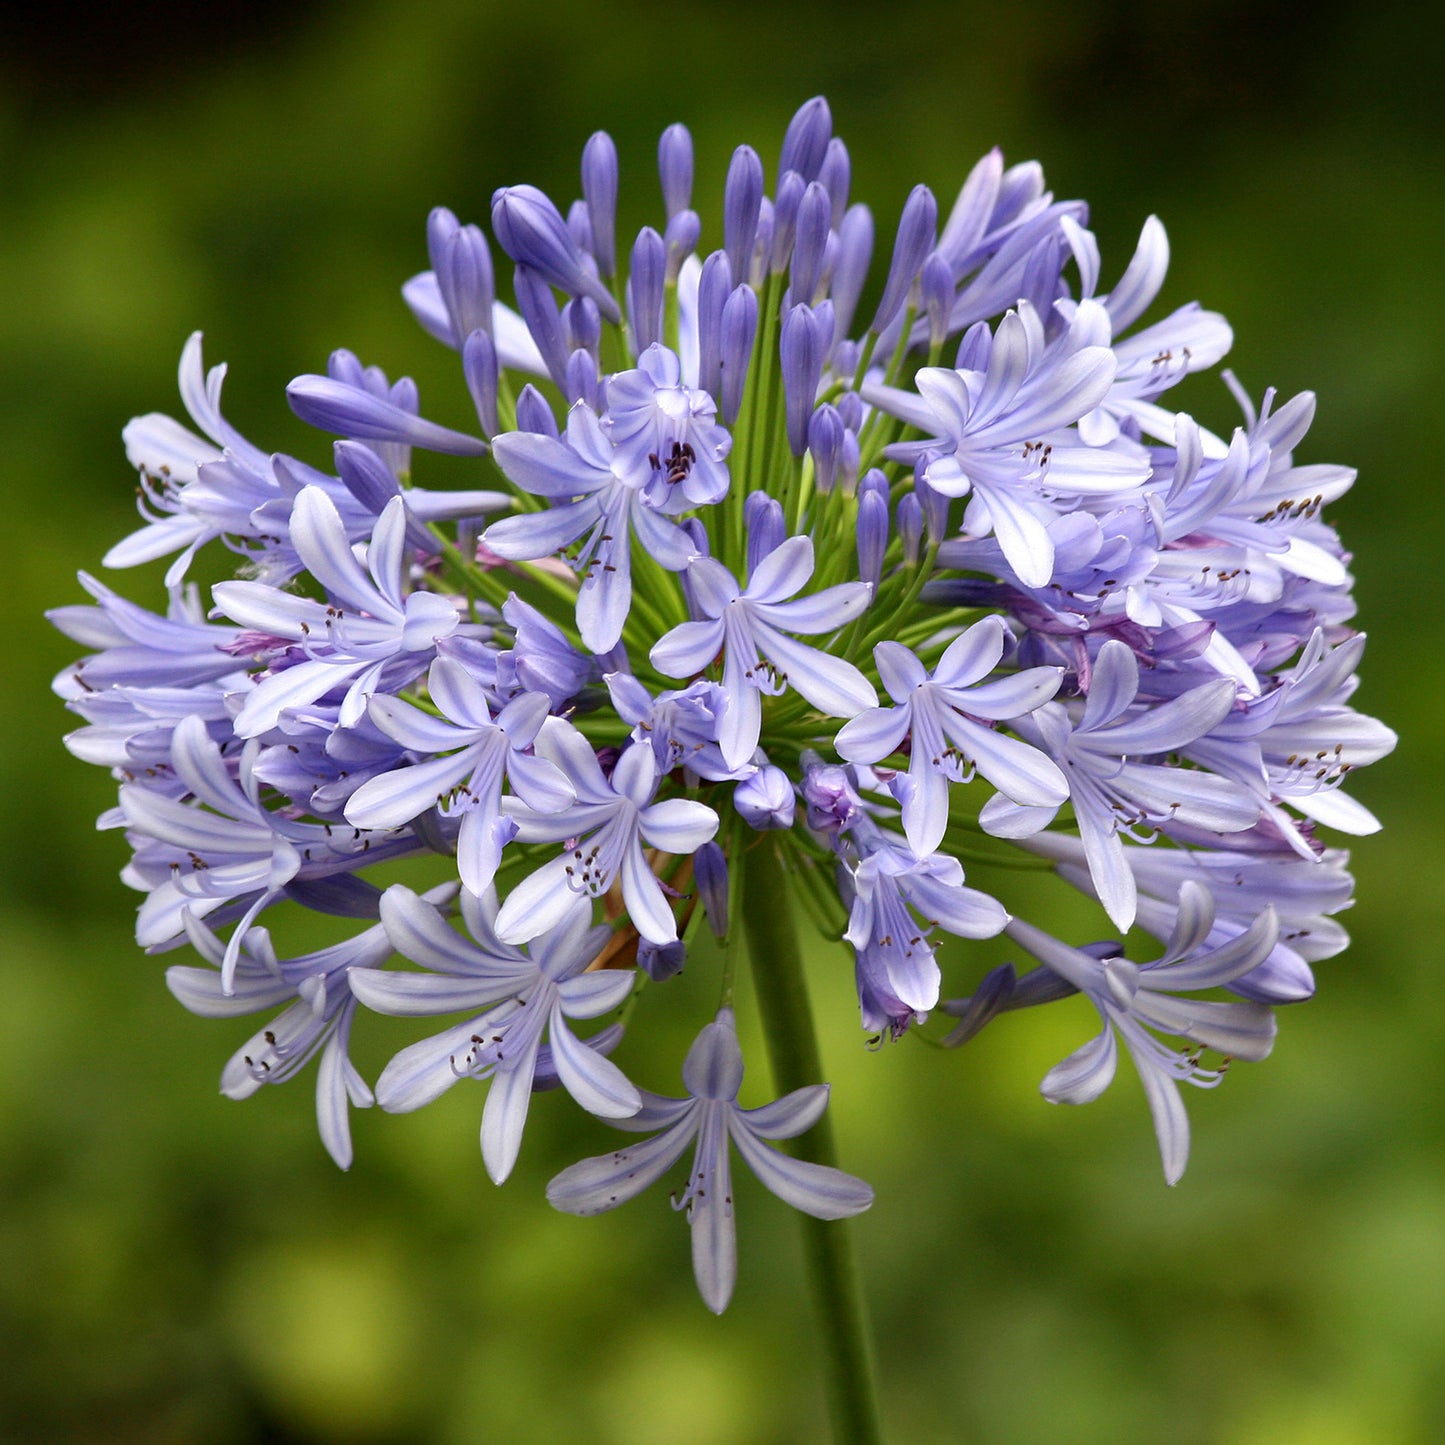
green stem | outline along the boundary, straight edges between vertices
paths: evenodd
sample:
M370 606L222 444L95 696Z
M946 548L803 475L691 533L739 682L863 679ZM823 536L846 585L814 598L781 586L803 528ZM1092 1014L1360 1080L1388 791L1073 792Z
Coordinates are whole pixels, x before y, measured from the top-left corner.
M774 1081L781 1093L822 1082L822 1069L789 891L789 876L771 839L763 838L744 857L743 920ZM865 1309L847 1220L823 1221L801 1215L808 1264L824 1349L828 1393L838 1445L881 1445L882 1437ZM828 1114L794 1144L793 1153L811 1162L838 1168L836 1146Z

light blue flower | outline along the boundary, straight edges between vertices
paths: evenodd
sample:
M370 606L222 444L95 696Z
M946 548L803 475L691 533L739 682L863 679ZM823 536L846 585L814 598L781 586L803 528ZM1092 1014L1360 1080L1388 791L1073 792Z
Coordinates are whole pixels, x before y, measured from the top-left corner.
M387 1112L409 1112L433 1100L462 1077L491 1079L481 1127L481 1150L490 1177L500 1185L515 1165L539 1069L554 1073L573 1098L590 1112L610 1120L637 1112L642 1096L603 1054L574 1036L565 1020L597 1018L621 1006L636 979L633 970L586 970L612 935L606 926L591 927L591 910L571 896L557 923L524 951L503 942L496 933L496 896L462 893L463 912L473 943L450 928L435 907L398 883L381 897L381 918L393 949L432 973L356 969L350 976L351 989L370 1009L410 1017L467 1010L474 1017L398 1052L382 1072L376 1087L377 1102Z
M534 432L508 432L493 439L496 461L508 478L523 490L553 500L551 509L505 518L489 527L482 539L487 549L513 561L549 556L586 537L575 564L583 574L577 602L577 624L586 645L595 653L607 652L619 641L631 607L633 532L648 553L669 569L681 570L696 549L689 537L650 503L648 492L654 473L644 460L641 468L614 444L591 408L580 402L569 410L565 441Z
M373 697L368 711L380 730L425 760L372 778L352 793L344 808L348 821L360 828L382 829L402 826L431 807L462 814L456 854L461 881L471 892L481 894L492 884L505 845L517 830L500 810L504 776L516 796L541 812L560 810L576 801L571 788L555 766L529 752L548 711L548 699L543 693L523 693L493 716L482 688L458 661L440 656L431 666L428 689L440 718L392 696Z
M1012 920L1005 931L1056 974L1088 996L1104 1020L1104 1032L1049 1071L1040 1089L1051 1102L1086 1103L1098 1097L1113 1080L1117 1056L1116 1035L1122 1037L1135 1063L1151 1109L1167 1183L1177 1184L1187 1162L1190 1140L1188 1119L1177 1086L1180 1081L1211 1088L1222 1080L1225 1065L1213 1069L1202 1066L1198 1051L1168 1049L1152 1031L1181 1036L1232 1058L1259 1061L1270 1053L1277 1027L1271 1010L1263 1004L1178 998L1178 994L1228 985L1264 962L1278 940L1279 926L1273 907L1266 907L1248 930L1218 946L1209 946L1215 908L1208 891L1192 881L1181 888L1175 927L1164 956L1140 966L1115 953L1104 957L1068 946L1021 919Z
M762 723L761 694L778 694L790 686L821 713L846 718L877 704L877 693L852 663L795 641L788 633L814 634L832 632L861 615L869 606L873 589L862 583L843 583L791 602L815 570L811 538L792 537L760 561L743 590L723 565L708 557L695 557L687 569L697 602L708 619L679 624L655 643L650 654L653 664L670 677L688 677L704 671L723 652L722 688L728 701L717 736L726 765L734 769L749 761L758 744Z
M643 938L660 945L677 939L676 921L659 882L643 853L644 844L668 853L688 855L715 836L719 820L713 809L685 797L654 800L660 777L651 748L633 743L623 753L609 777L604 776L593 748L579 731L559 719L550 719L536 737L536 752L558 768L572 788L577 802L566 808L531 808L523 799L505 803L506 811L516 821L519 842L567 842L564 852L519 882L509 894L497 919L497 936L510 943L522 942L556 926L578 898L596 898L618 881L631 921Z
M694 1271L700 1293L709 1309L721 1314L732 1296L737 1268L730 1162L730 1143L768 1189L791 1206L820 1219L840 1219L869 1208L874 1194L866 1183L839 1170L795 1159L768 1148L766 1141L793 1138L809 1129L825 1111L829 1092L827 1084L797 1090L761 1108L743 1109L736 1104L743 1077L743 1061L731 1009L725 1008L700 1033L683 1064L683 1080L689 1096L678 1100L642 1091L642 1107L633 1115L612 1120L613 1126L636 1132L662 1130L646 1142L579 1162L558 1174L547 1187L547 1199L559 1210L584 1216L602 1213L630 1200L659 1179L696 1139L692 1166L683 1194L674 1196L674 1208L686 1210L692 1233Z
M360 719L371 692L403 686L428 669L437 642L457 632L462 621L452 600L428 591L405 592L405 506L399 497L388 503L375 527L364 570L354 554L336 507L320 487L307 487L298 495L292 515L291 536L299 556L331 600L325 603L251 581L222 582L212 589L218 608L243 626L296 642L308 659L273 671L254 684L234 723L238 737L257 737L275 726L284 710L308 704L337 689L346 689L338 720L344 727Z
M950 644L931 675L912 652L895 642L880 643L874 650L880 676L896 706L866 710L841 729L834 743L841 756L856 763L879 763L911 736L908 787L902 790L902 820L910 845L919 856L932 852L942 841L949 819L948 781L967 781L976 769L1004 795L1022 806L1055 809L1069 797L1068 784L1056 765L1037 749L988 727L985 720L1010 721L1036 709L1055 695L1061 679L1061 670L1040 666L987 681L1002 657L1007 628L996 615L973 624Z

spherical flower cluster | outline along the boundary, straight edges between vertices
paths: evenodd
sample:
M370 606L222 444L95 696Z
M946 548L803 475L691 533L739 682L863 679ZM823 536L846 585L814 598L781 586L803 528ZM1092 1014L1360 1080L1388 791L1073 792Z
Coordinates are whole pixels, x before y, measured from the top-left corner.
M141 892L137 941L149 952L191 944L203 961L169 968L171 990L199 1014L269 1016L225 1066L229 1096L283 1082L318 1055L319 1132L334 1160L352 1162L348 1106L408 1111L467 1078L488 1081L480 1137L486 1168L499 1184L517 1160L533 1093L560 1085L591 1115L651 1136L565 1169L547 1190L557 1208L587 1215L616 1206L664 1175L692 1147L693 1166L677 1198L692 1226L698 1287L721 1311L736 1275L729 1150L796 1208L829 1220L864 1210L871 1191L842 1170L769 1147L822 1118L828 1089L820 1080L760 1108L741 1109L743 1067L732 1008L740 931L752 935L751 968L772 968L761 911L790 895L832 940L847 940L865 1038L897 1039L937 1010L956 1019L956 1045L1001 1012L1086 994L1103 1031L1042 1081L1057 1103L1094 1099L1111 1082L1120 1040L1144 1083L1169 1183L1189 1152L1180 1084L1217 1085L1230 1058L1258 1060L1271 1051L1274 1007L1314 990L1310 963L1339 952L1348 858L1315 830L1370 833L1376 820L1338 787L1394 735L1350 706L1364 638L1351 629L1350 561L1322 510L1351 486L1348 467L1296 460L1315 401L1307 394L1254 404L1226 371L1239 424L1215 433L1168 404L1185 375L1215 366L1230 348L1224 317L1191 304L1142 324L1167 270L1166 234L1149 218L1123 274L1108 273L1080 202L1054 200L1032 163L1007 168L996 150L975 165L941 226L932 193L918 185L875 269L880 299L861 310L875 226L867 206L850 202L848 154L818 98L789 127L770 196L759 155L744 145L732 156L722 206L721 244L703 253L690 139L672 125L659 142L662 212L629 246L618 244L618 154L599 132L586 144L580 199L566 213L526 184L496 191L490 233L513 267L514 310L496 298L492 248L479 226L433 211L426 230L431 266L402 289L421 326L459 354L475 433L422 417L416 388L339 350L325 373L294 379L289 403L305 422L336 437L330 470L264 451L236 432L221 410L223 367L204 369L199 335L187 343L179 381L190 425L153 413L125 429L126 454L140 473L144 524L104 558L112 568L171 557L164 612L145 611L82 573L95 605L62 606L50 618L89 651L55 688L83 724L67 744L77 756L113 770L119 802L101 824L123 830L133 854L123 880ZM717 974L719 1005L681 1066L685 1097L638 1088L613 1058L642 990L664 986L693 953ZM1020 859L1097 898L1122 941L1062 942L965 881L964 861ZM359 1012L457 1020L399 1052L370 1085L350 1062L348 1043ZM1007 935L1035 966L1006 966L944 994L940 938ZM279 903L334 919L338 942L311 953L274 943ZM411 481L415 452L471 458L479 488L429 491ZM242 563L204 598L187 571L198 550L220 544ZM441 882L424 894L387 875L396 859L431 859Z

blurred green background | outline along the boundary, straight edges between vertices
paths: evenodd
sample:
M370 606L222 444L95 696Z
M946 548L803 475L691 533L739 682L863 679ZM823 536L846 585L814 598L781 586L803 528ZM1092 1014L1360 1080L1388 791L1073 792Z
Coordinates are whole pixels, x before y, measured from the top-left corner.
M516 6L466 0L358 5L227 3L8 7L0 24L0 414L14 628L5 629L0 1101L0 1439L51 1442L799 1441L825 1431L793 1219L749 1179L740 1184L741 1284L720 1322L694 1296L686 1230L659 1191L595 1221L554 1215L540 1195L552 1172L615 1137L554 1094L539 1101L517 1173L502 1191L485 1179L476 1144L482 1090L463 1086L417 1117L356 1116L358 1164L343 1176L315 1141L311 1076L237 1106L216 1094L219 1065L251 1030L187 1016L129 938L134 897L116 881L124 845L91 827L112 787L60 747L70 722L47 686L76 648L40 623L40 609L82 598L72 576L134 525L133 484L118 434L133 413L178 408L173 371L185 336L204 327L208 361L229 360L228 416L263 445L325 461L326 443L291 418L281 389L340 344L418 381L430 416L465 424L459 368L412 324L396 288L424 264L423 218L434 203L483 221L493 186L528 179L567 201L587 134L608 127L623 156L623 218L656 220L655 137L673 119L693 128L706 246L718 244L721 179L733 145L750 140L770 167L794 106L825 91L884 237L916 179L948 201L984 148L1042 160L1056 194L1089 198L1111 278L1150 211L1174 242L1167 305L1197 297L1235 323L1234 368L1250 389L1317 390L1320 414L1299 458L1356 464L1361 481L1332 514L1352 549L1368 649L1360 703L1402 733L1400 750L1354 785L1388 830L1358 844L1352 951L1321 966L1318 1000L1285 1013L1275 1057L1190 1100L1196 1146L1184 1183L1168 1191L1133 1073L1087 1110L1050 1109L1036 1092L1043 1071L1093 1031L1083 1004L1005 1019L959 1055L910 1044L864 1052L841 954L818 953L819 1005L845 1163L875 1184L879 1202L857 1225L894 1441L1401 1445L1445 1439L1445 1017L1439 988L1441 673L1427 625L1440 563L1442 91L1411 6L1320 3L1300 12L1242 3L797 4ZM620 1059L641 1083L673 1091L682 1048L711 1009L712 984L693 970L660 994ZM1191 383L1187 401L1212 426L1233 426L1233 404L1214 380ZM989 945L951 964L953 994L1007 950ZM371 1071L416 1031L380 1028L361 1054ZM157 569L109 581L158 606ZM770 1096L759 1050L745 1103Z

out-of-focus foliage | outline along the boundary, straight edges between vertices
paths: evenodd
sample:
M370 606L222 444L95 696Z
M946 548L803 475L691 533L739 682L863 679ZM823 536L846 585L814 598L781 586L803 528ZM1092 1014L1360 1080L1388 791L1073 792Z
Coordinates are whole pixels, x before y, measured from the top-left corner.
M602 1148L605 1131L555 1095L541 1102L513 1180L493 1190L475 1147L482 1092L463 1086L413 1120L360 1116L357 1167L340 1175L317 1143L306 1082L235 1106L214 1092L220 1063L250 1028L191 1019L164 992L162 963L134 950L118 839L91 829L106 789L59 746L68 720L45 689L74 646L39 622L41 608L81 599L72 577L134 524L119 428L132 413L175 406L174 365L187 332L205 327L208 358L229 360L228 412L247 434L321 462L327 449L287 413L281 388L339 344L419 380L430 416L465 421L455 363L414 327L396 287L425 264L422 222L434 203L483 220L492 187L526 179L568 199L585 136L606 126L623 154L623 218L637 225L657 212L655 136L679 118L697 139L699 210L716 217L727 155L746 138L771 162L794 106L824 90L885 237L915 179L947 198L985 147L1042 160L1056 193L1090 197L1110 276L1123 266L1145 214L1159 212L1175 246L1164 306L1197 297L1235 323L1234 367L1251 391L1316 389L1320 413L1300 459L1357 464L1362 479L1335 512L1355 560L1368 646L1361 703L1401 732L1400 751L1356 786L1389 830L1358 845L1353 950L1321 968L1318 1000L1283 1012L1276 1056L1194 1103L1195 1151L1183 1185L1166 1191L1137 1087L1075 1112L1042 1103L1038 1078L1092 1029L1084 1005L1004 1020L958 1055L907 1042L869 1055L856 1028L846 954L820 946L814 969L845 1165L873 1181L880 1200L857 1225L896 1440L1408 1445L1445 1436L1445 1180L1437 778L1443 699L1433 596L1443 540L1434 441L1442 382L1440 88L1413 50L1402 5L1318 5L1268 29L1245 3L940 5L524 6L429 0L407 5L125 5L99 31L58 8L16 7L0 46L0 403L9 595L0 787L6 806L0 1079L0 1437L17 1441L771 1441L816 1438L822 1426L793 1220L763 1191L740 1184L741 1282L731 1311L715 1321L695 1299L684 1228L658 1192L600 1220L553 1215L540 1191L559 1165ZM665 1091L713 990L690 970L646 1021L671 1036L624 1059L638 1082ZM999 942L951 955L952 993L1008 952ZM1216 428L1234 424L1228 396L1194 384L1181 401ZM159 596L156 568L116 584L150 606Z

